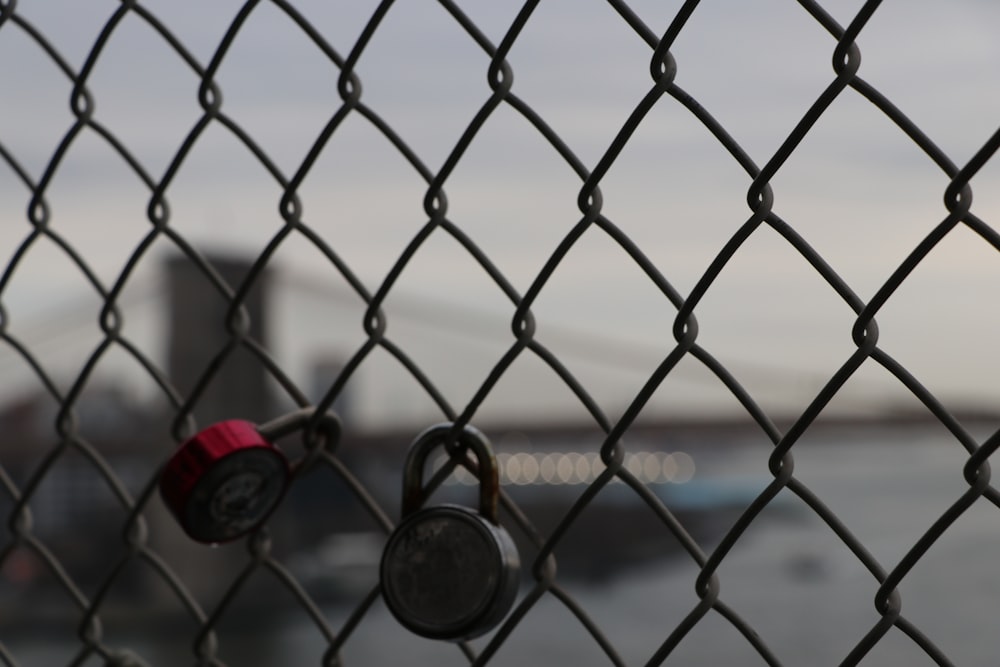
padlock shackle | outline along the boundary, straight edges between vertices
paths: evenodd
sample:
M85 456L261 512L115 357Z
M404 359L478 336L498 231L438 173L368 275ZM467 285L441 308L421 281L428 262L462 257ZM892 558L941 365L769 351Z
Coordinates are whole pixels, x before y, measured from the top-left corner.
M433 449L446 443L454 428L453 423L442 423L431 427L419 434L408 450L403 470L402 518L405 518L420 509L424 500L423 476L428 456ZM457 443L470 449L475 455L478 462L480 490L479 514L495 525L499 525L498 513L499 475L496 459L488 439L482 432L467 424L457 435Z
M299 430L305 431L314 424L325 439L328 448L339 443L342 427L338 416L332 412L317 413L312 406L302 408L257 426L257 431L264 437L271 441L275 441L292 433Z

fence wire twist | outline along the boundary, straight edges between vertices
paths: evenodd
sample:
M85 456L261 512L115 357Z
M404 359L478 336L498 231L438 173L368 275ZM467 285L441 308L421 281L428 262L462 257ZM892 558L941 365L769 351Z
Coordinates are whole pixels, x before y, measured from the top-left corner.
M971 211L971 180L1000 146L999 130L965 164L957 165L882 93L859 76L861 53L856 41L881 3L869 0L844 28L817 2L799 0L799 5L829 33L834 77L771 157L760 167L710 112L675 82L680 68L670 49L701 3L687 0L661 34L653 30L622 0L607 2L649 50L649 87L592 169L512 87L515 73L506 59L540 3L526 1L497 45L452 0L439 3L489 57L487 97L438 171L432 170L382 116L365 102L356 65L395 3L381 2L348 52L340 52L290 1L252 0L242 5L208 63L202 63L166 25L137 0L124 0L109 16L80 70L74 68L50 39L19 11L18 0L0 2L0 37L19 32L42 49L72 83L70 106L74 120L39 174L34 174L1 142L2 164L13 170L31 196L26 212L30 228L0 277L0 339L25 360L59 407L54 424L54 444L23 483L0 466L0 482L12 505L0 565L24 549L40 558L79 611L77 665L96 657L110 664L132 664L128 648L109 642L102 629L103 600L133 563L143 563L167 584L197 626L192 641L198 665L221 665L218 626L247 581L257 572L268 571L292 594L329 644L321 663L332 666L380 596L378 585L362 598L343 625L333 628L307 590L275 554L266 528L246 540L249 557L215 606L206 608L152 544L146 516L156 499L156 474L134 495L80 427L75 409L95 369L112 349L126 352L143 368L172 406L172 437L179 443L198 429L192 413L221 366L239 349L251 353L300 410L268 426L302 433L310 466L326 466L343 479L383 532L392 530L390 516L323 436L322 420L357 370L378 349L389 353L419 384L448 420L467 425L517 358L533 354L560 377L604 434L599 455L606 467L547 535L505 493L500 500L515 530L529 537L538 551L528 566L533 582L512 613L481 649L460 645L470 664L486 664L544 597L555 598L570 611L613 665L625 664L616 647L557 577L555 550L602 490L613 481L623 481L661 522L697 566L696 600L685 617L666 633L646 664L662 664L697 624L713 611L734 627L767 665L779 665L778 651L726 602L719 567L755 520L783 490L795 494L817 514L872 575L878 620L843 659L845 665L859 664L892 628L897 628L938 665L952 664L932 640L903 614L899 584L947 529L981 497L1000 508L1000 494L990 483L989 458L1000 444L1000 433L979 442L909 371L879 346L878 314L915 268L955 228L963 225L1000 250L1000 235ZM863 300L775 209L771 182L830 105L847 90L854 90L894 123L949 179L943 194L948 214L901 262L871 299ZM969 489L935 520L896 564L881 563L824 502L794 475L794 446L845 384L869 360L882 366L913 394L969 453L962 472ZM856 348L790 426L780 429L724 364L699 344L696 311L725 267L759 228L770 227L805 259L855 314L852 336ZM634 241L604 213L601 183L648 113L658 105L680 105L708 129L751 180L746 196L750 214L684 296ZM767 464L774 478L731 525L715 549L706 553L677 517L625 464L629 429L666 378L686 357L697 360L724 384L774 446ZM585 232L598 227L627 253L676 311L673 332L676 344L655 368L620 418L611 420L567 366L537 338L532 308L564 259ZM449 214L446 185L491 114L505 105L523 117L579 177L578 222L566 233L523 295ZM454 407L410 355L387 335L385 302L424 243L434 233L451 235L508 298L513 309L510 346L463 407ZM358 278L350 257L344 257L303 219L299 188L340 127L351 117L363 119L393 145L427 184L422 206L428 218L373 294ZM340 104L293 173L284 173L248 131L227 114L216 75L249 17L268 2L288 16L337 69ZM244 302L280 246L293 235L308 240L326 257L367 306L361 323L367 338L315 405L251 333ZM280 226L242 283L231 284L172 226L167 194L193 148L211 126L223 126L248 149L281 188ZM152 28L197 77L200 114L160 178L152 175L114 131L99 121L88 80L113 34L126 17L138 18ZM119 304L125 288L155 242L172 242L228 302L228 344L218 350L191 391L183 395L125 331ZM148 229L115 281L108 286L51 222L47 193L56 172L85 129L96 133L123 159L148 190ZM103 338L67 391L60 390L43 360L12 332L3 297L22 260L41 239L54 243L76 266L103 303L98 319ZM47 474L69 453L82 456L96 470L126 512L119 558L93 594L85 593L61 558L36 534L29 505ZM0 643L0 661L11 667L22 663ZM451 467L433 479L439 484Z

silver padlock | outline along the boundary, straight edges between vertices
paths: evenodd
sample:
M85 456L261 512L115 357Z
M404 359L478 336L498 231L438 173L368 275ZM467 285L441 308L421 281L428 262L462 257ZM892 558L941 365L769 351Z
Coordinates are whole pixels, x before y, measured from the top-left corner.
M519 586L520 558L513 540L498 520L499 475L495 457L486 437L478 430L468 426L458 435L458 443L473 452L478 462L480 487L478 511L453 503L421 508L426 492L423 486L423 473L430 451L445 443L454 426L444 423L427 429L412 444L404 464L402 514L400 523L389 537L383 552L380 568L382 595L391 613L405 627L417 634L428 638L455 641L472 639L491 630L507 615L515 600Z

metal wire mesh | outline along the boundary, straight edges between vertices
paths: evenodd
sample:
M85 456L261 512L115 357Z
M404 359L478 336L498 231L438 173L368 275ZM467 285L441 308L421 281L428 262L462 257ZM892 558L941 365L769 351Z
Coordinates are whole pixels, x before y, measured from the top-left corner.
M503 520L530 546L529 581L510 616L482 645L461 644L461 655L474 665L493 661L541 605L557 601L593 641L593 650L606 663L625 665L620 648L558 574L559 547L611 485L625 486L695 567L694 598L679 621L663 629L646 665L666 664L687 636L712 617L723 619L763 664L782 665L782 651L726 601L726 578L719 573L729 555L779 495L793 494L811 509L870 574L876 620L841 660L844 665L860 664L890 632L899 631L936 665L952 664L932 636L904 615L900 586L929 550L978 501L1000 507L1000 495L990 483L989 458L1000 444L1000 433L979 438L905 367L879 345L878 315L921 262L956 229L970 230L992 249L1000 249L1000 235L972 211L972 182L1000 145L1000 132L993 133L965 163L956 164L889 98L860 76L860 38L882 3L868 0L843 27L817 2L800 0L798 8L828 32L833 72L825 87L760 166L715 117L676 82L686 63L676 61L670 50L703 3L688 0L661 26L651 27L623 0L608 0L612 20L648 49L648 87L592 166L517 92L509 56L541 3L525 1L498 40L491 39L456 1L438 3L488 58L486 89L477 82L451 82L483 91L484 99L436 171L376 108L365 103L359 64L396 3L381 1L347 49L335 44L292 1L260 0L241 4L208 58L200 58L170 29L171 22L138 1L123 1L109 11L80 68L30 19L29 2L0 2L0 41L15 37L55 64L71 86L71 123L37 171L7 145L0 125L0 164L13 172L27 193L27 230L0 277L0 339L24 363L56 406L48 442L25 473L14 474L9 460L0 469L7 524L0 560L8 570L27 555L40 561L74 612L66 633L75 632L76 648L69 664L140 664L141 658L104 625L111 598L137 568L154 575L163 595L182 608L196 664L224 665L226 618L252 581L265 572L300 607L325 643L321 664L341 664L341 656L380 600L378 584L359 597L344 621L333 623L276 549L271 532L280 531L280 518L245 541L246 553L226 574L218 600L198 599L186 564L164 554L148 517L162 512L155 492L159 469L172 447L149 448L149 468L130 473L119 469L77 414L96 371L110 354L126 354L154 383L169 406L167 424L152 425L178 444L198 429L197 410L224 366L236 355L249 355L294 406L262 427L301 437L304 468L327 471L384 534L392 530L395 509L367 488L339 447L320 427L357 372L380 353L387 353L417 382L445 420L469 425L516 361L530 355L545 364L571 392L602 436L595 452L604 467L550 528L542 529L512 496L502 492ZM773 183L808 134L835 102L850 93L858 95L902 132L945 177L941 191L948 214L909 251L869 298L862 298L778 211ZM795 447L864 364L883 367L965 450L960 472L968 486L939 517L929 518L911 548L895 562L880 560L795 472ZM764 228L781 236L853 313L852 351L790 423L779 425L731 370L699 342L697 311L731 260ZM748 214L685 294L606 211L601 184L653 108L681 108L708 131L748 178ZM682 362L698 361L730 393L771 445L766 463L772 479L725 529L718 542L707 549L675 511L647 487L630 463L629 438L649 401ZM673 342L618 417L610 417L581 380L538 336L534 308L581 237L598 229L627 254L673 315ZM522 293L449 212L447 187L486 124L503 109L521 116L578 178L577 216ZM404 346L392 340L386 306L432 234L453 238L509 301L512 314L506 350L457 408ZM357 274L358 264L307 223L301 191L308 176L347 122L362 122L385 138L424 182L422 209L426 220L373 291ZM295 25L301 40L323 55L336 75L337 100L324 127L291 170L283 170L245 126L228 114L218 73L251 17L265 7L276 9ZM279 249L293 239L310 243L348 284L363 308L363 341L318 398L308 396L254 333L247 303ZM169 207L171 187L209 131L222 129L245 148L281 190L274 233L244 276L228 276L176 226ZM197 117L159 177L114 128L103 124L89 81L124 22L141 21L197 79ZM131 335L121 308L128 287L156 244L170 243L225 305L220 335L188 387L180 388ZM94 135L114 152L145 190L147 227L119 273L106 282L56 223L48 195L56 173L85 137ZM68 260L98 297L99 340L66 390L52 377L49 362L20 337L3 301L26 256L50 243ZM40 488L71 460L97 474L100 489L82 489L75 503L102 502L117 508L103 548L104 573L96 583L80 584L72 550L56 550L34 516ZM0 662L9 666L27 664L0 642ZM459 462L457 458L434 479L439 485Z

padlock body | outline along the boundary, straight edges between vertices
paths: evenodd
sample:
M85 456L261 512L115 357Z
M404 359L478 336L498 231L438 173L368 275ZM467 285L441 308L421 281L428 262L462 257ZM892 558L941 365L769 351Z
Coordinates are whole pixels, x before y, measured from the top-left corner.
M520 561L516 547L507 531L468 508L456 505L440 505L420 510L406 517L391 535L383 552L380 571L383 596L390 611L400 623L415 633L428 638L460 641L474 638L489 631L506 616L516 597L520 581Z
M259 434L253 424L239 420L229 420L212 425L184 442L167 464L160 478L161 495L187 534L197 542L218 543L234 540L258 527L276 507L285 491L289 474L288 464L283 454Z

